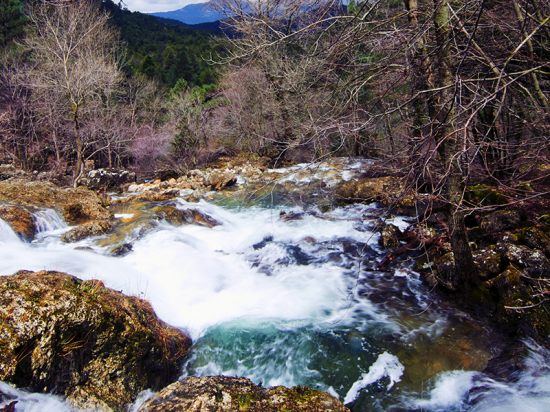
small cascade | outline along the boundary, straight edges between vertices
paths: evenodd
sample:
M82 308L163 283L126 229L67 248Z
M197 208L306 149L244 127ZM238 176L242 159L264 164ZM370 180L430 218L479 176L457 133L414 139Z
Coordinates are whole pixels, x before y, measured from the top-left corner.
M67 227L67 225L63 218L53 209L43 209L33 214L38 233L42 233L55 230L60 229Z
M7 243L5 244L14 243L22 243L22 242L15 232L12 229L4 220L0 219L0 243Z

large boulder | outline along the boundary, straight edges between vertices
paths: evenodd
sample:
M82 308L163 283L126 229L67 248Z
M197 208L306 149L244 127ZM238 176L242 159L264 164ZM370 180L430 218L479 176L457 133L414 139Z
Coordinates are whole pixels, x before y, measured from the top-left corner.
M138 412L220 412L228 411L267 412L281 412L285 411L302 412L346 412L350 411L340 401L326 393L300 386L292 388L281 387L265 388L253 384L249 379L223 376L212 376L210 377L189 377L170 385L147 401L139 408Z
M42 271L38 272L21 271L13 275L0 277L0 375L3 380L35 392L45 392L64 395L77 407L99 410L123 410L125 404L134 402L140 392L148 388L158 391L176 379L181 372L184 354L190 349L191 340L185 333L166 324L158 319L149 303L136 297L128 297L119 292L104 287L103 283L97 280L83 281L63 273Z
M37 231L36 225L31 213L23 208L11 206L0 206L0 218L6 222L21 239L28 241L32 241Z
M78 183L92 190L105 189L119 188L123 185L132 183L136 181L136 174L127 170L110 168L106 168L104 169L97 169L89 171L85 176L79 179Z
M11 179L6 181L0 181L0 202L7 202L18 205L50 208L60 211L69 224L81 223L89 220L104 219L109 219L111 215L104 205L105 201L98 196L95 192L82 188L61 188L50 182L43 182L31 181L24 179Z

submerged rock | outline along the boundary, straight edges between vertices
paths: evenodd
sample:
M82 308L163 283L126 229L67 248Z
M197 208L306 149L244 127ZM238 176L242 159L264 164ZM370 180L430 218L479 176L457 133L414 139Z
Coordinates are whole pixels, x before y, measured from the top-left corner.
M4 220L21 239L28 241L32 241L37 231L36 225L31 213L23 208L11 206L0 206L0 219Z
M122 257L127 255L132 252L133 248L133 244L131 243L125 243L116 247L111 250L110 255L116 257Z
M176 379L180 373L184 356L191 344L191 339L183 332L170 326L159 320L148 302L104 287L103 282L92 280L83 282L75 277L59 272L36 272L20 271L14 275L0 277L0 376L6 381L35 392L45 392L64 395L75 405L82 408L122 410L125 404L133 402L139 393L148 388L157 391Z
M253 384L249 379L223 376L213 376L209 377L189 377L170 385L147 401L139 408L138 412L211 412L236 411L259 412L281 412L286 411L301 412L345 412L350 411L340 401L326 393L304 387L287 388L282 386L270 388L266 388Z

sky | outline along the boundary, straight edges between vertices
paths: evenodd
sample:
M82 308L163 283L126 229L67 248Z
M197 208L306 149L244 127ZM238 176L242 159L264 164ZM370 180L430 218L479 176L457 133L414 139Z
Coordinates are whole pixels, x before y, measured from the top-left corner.
M131 11L137 11L145 13L161 12L178 10L190 4L202 3L208 0L123 0L123 4ZM118 0L112 0L116 3L118 3Z

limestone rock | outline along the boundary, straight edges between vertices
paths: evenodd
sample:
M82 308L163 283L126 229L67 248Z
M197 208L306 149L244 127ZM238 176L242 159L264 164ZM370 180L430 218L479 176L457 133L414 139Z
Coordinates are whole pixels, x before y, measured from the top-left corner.
M181 370L184 355L191 345L191 339L181 331L171 327L158 319L149 303L135 297L128 297L119 292L104 287L103 283L96 280L82 281L72 276L57 272L35 272L21 271L13 275L0 277L0 376L6 381L35 392L47 392L65 396L78 407L108 410L123 410L124 405L133 402L139 393L148 388L158 391L177 378Z
M229 411L266 412L281 412L285 411L300 412L345 412L350 411L340 401L326 393L300 386L292 388L281 387L263 388L252 383L249 379L223 376L212 376L210 377L189 377L170 385L147 401L139 408L138 412L221 412Z
M28 206L52 208L61 212L68 223L72 224L84 222L88 220L101 219L109 219L111 216L110 212L104 207L104 201L94 192L81 187L76 189L70 188L63 189L50 182L40 182L30 181L23 179L12 179L5 181L0 181L0 202L7 202L24 206Z
M79 179L79 184L93 190L115 188L119 188L123 185L135 182L136 178L136 173L121 169L108 168L104 169L98 169L89 171L85 176Z
M363 178L351 180L343 183L338 186L336 192L337 197L348 202L378 202L389 206L408 209L414 208L417 201L421 203L425 202L425 199L417 198L412 194L405 192L400 178L392 176L386 176L375 178Z
M100 221L93 221L76 227L63 234L61 237L61 241L65 243L73 243L86 238L93 236L97 236L108 233L112 229L114 225L113 221L105 220Z
M220 190L226 187L228 187L233 185L238 181L234 173L230 171L214 170L210 174L208 178L208 182L214 190Z
M27 241L32 241L37 231L36 225L31 213L23 208L11 206L0 206L0 219L4 220L13 230L18 236Z

